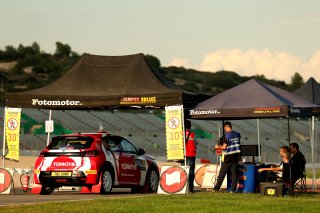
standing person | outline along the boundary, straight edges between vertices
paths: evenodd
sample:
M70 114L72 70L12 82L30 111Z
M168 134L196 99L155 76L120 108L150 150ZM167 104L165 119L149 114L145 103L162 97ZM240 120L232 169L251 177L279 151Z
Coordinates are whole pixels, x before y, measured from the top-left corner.
M191 124L190 120L186 120L185 122L185 126L186 148L186 160L187 164L190 168L189 169L189 191L192 192L193 192L194 185L195 169L196 150L196 146L195 133L193 132L191 132Z
M296 143L291 143L289 147L290 149L290 153L293 155L291 159L292 163L292 183L294 184L299 178L303 176L305 168L306 161L304 156L299 149L299 145Z
M225 134L222 140L222 144L218 145L215 145L215 149L222 149L222 162L221 166L216 185L215 184L214 190L217 191L219 190L223 182L224 178L227 173L231 174L232 178L232 182L231 186L230 193L236 192L238 178L237 177L237 169L238 163L240 160L240 140L241 136L240 133L236 132L232 130L232 126L230 122L225 122L223 126L224 128Z

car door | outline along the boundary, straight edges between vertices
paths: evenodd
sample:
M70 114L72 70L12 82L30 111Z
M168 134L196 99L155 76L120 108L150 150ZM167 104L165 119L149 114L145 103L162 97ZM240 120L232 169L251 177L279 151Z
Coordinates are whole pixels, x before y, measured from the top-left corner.
M141 173L136 163L136 160L138 156L136 147L135 147L127 140L125 138L119 137L121 151L119 159L119 167L120 175L119 180L121 177L121 182L125 183L126 184L133 184L135 185L140 183Z

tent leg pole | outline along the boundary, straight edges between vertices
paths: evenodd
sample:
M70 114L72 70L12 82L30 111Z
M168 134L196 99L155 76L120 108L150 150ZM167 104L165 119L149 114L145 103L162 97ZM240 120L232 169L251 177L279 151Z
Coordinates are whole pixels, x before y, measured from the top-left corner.
M4 114L3 119L4 117L3 121L4 119L3 132L3 147L2 162L2 168L5 168L5 149L6 145L5 142L6 144L5 138L6 140L5 133L6 125L5 114L6 108L5 106Z
M47 139L47 146L48 146L50 139L50 132L48 132ZM49 121L51 121L52 114L52 110L50 108L49 115Z
M257 119L257 133L258 147L258 161L260 164L261 160L261 154L260 139L260 130L259 119Z
M292 182L292 170L291 165L289 162L289 174L290 174L289 176L291 192L290 192L292 196L294 193L294 187L293 189L294 184ZM288 147L290 147L291 140L290 137L290 118L288 115L287 119L288 137ZM289 151L289 161L290 163L291 161L291 154Z
M315 123L314 116L312 116L311 127L311 149L312 165L312 183L313 187L311 188L316 189L316 181L315 174L316 176L315 171L315 158L314 147L315 149L314 143L315 145L314 136L315 132L314 123Z

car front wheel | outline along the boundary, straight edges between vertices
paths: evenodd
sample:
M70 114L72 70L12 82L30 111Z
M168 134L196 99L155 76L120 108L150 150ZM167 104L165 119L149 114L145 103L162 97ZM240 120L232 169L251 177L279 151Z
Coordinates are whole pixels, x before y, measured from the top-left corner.
M147 183L145 184L148 184L148 192L153 193L157 191L159 182L159 175L156 169L154 168L152 168L148 173L147 179Z

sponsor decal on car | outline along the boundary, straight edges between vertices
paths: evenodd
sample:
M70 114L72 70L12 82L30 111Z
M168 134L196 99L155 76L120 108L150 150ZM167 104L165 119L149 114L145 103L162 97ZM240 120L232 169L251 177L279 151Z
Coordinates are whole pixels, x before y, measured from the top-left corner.
M97 174L97 170L88 170L84 172L87 174Z
M51 164L51 167L53 167L57 169L74 169L76 167L76 163L75 162L72 158L64 157L58 157L54 159Z
M147 171L146 170L146 161L144 160L138 159L136 159L134 160L136 165L139 170Z
M137 166L133 164L122 163L121 165L121 169L126 170L137 170Z

